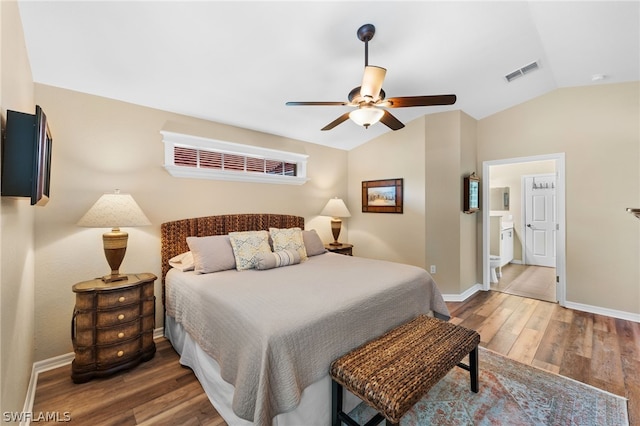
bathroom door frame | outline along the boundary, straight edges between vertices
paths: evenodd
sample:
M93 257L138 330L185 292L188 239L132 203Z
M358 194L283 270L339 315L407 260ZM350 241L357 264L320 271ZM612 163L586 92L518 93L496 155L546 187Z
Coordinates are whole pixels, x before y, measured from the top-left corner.
M484 161L482 165L482 207L482 266L483 276L482 290L490 291L490 270L489 266L490 244L490 213L489 209L490 185L490 167L492 166L539 161L554 160L556 173L557 221L556 260L556 296L558 303L562 306L566 306L566 212L565 153L550 154Z

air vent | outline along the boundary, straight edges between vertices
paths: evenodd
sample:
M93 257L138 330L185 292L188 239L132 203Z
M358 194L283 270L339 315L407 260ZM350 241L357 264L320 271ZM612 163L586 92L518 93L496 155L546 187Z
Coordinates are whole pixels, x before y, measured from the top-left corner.
M518 69L506 75L505 74L505 79L510 82L516 79L534 71L539 68L538 62L535 61Z

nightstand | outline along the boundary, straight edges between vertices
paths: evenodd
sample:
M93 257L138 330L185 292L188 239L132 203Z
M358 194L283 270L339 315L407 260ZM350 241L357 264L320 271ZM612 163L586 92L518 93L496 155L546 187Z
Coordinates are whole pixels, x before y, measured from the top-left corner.
M72 365L72 380L76 383L82 383L97 377L109 375L135 366L154 357L156 348L153 339L153 333L155 326L155 307L154 284L157 277L151 273L129 274L126 280L109 283L96 279L75 284L72 288L76 295L76 301L71 324L71 334L75 355Z
M331 252L337 253L340 254L352 256L352 252L353 246L352 244L343 244L345 243L338 245L324 244L325 249Z

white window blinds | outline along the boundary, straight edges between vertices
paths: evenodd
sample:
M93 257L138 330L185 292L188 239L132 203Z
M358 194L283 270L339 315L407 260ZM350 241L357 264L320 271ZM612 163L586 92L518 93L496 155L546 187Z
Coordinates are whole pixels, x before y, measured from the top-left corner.
M306 170L307 155L269 149L253 146L215 140L170 132L162 131L163 139L165 146L165 168L173 176L182 177L290 184L303 184L307 181Z

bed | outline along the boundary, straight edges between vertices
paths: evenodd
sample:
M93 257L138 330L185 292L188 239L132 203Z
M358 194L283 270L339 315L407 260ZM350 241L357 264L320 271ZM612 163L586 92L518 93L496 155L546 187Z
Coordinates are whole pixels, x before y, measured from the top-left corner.
M304 219L297 216L270 214L245 214L201 217L164 223L161 227L163 301L165 305L165 335L180 355L180 362L193 370L215 408L229 425L330 425L330 380L328 374L330 362L350 350L423 313L429 313L448 319L449 312L435 283L424 269L402 264L348 256L318 250L319 239L314 231L303 231L310 256L287 266L248 270L225 269L210 273L199 273L172 268L168 261L191 250L187 238L193 243L196 236L201 243L207 236L224 236L235 232L272 230L269 241L275 249L277 231L304 230ZM346 407L355 406L359 401L350 394L345 402Z

